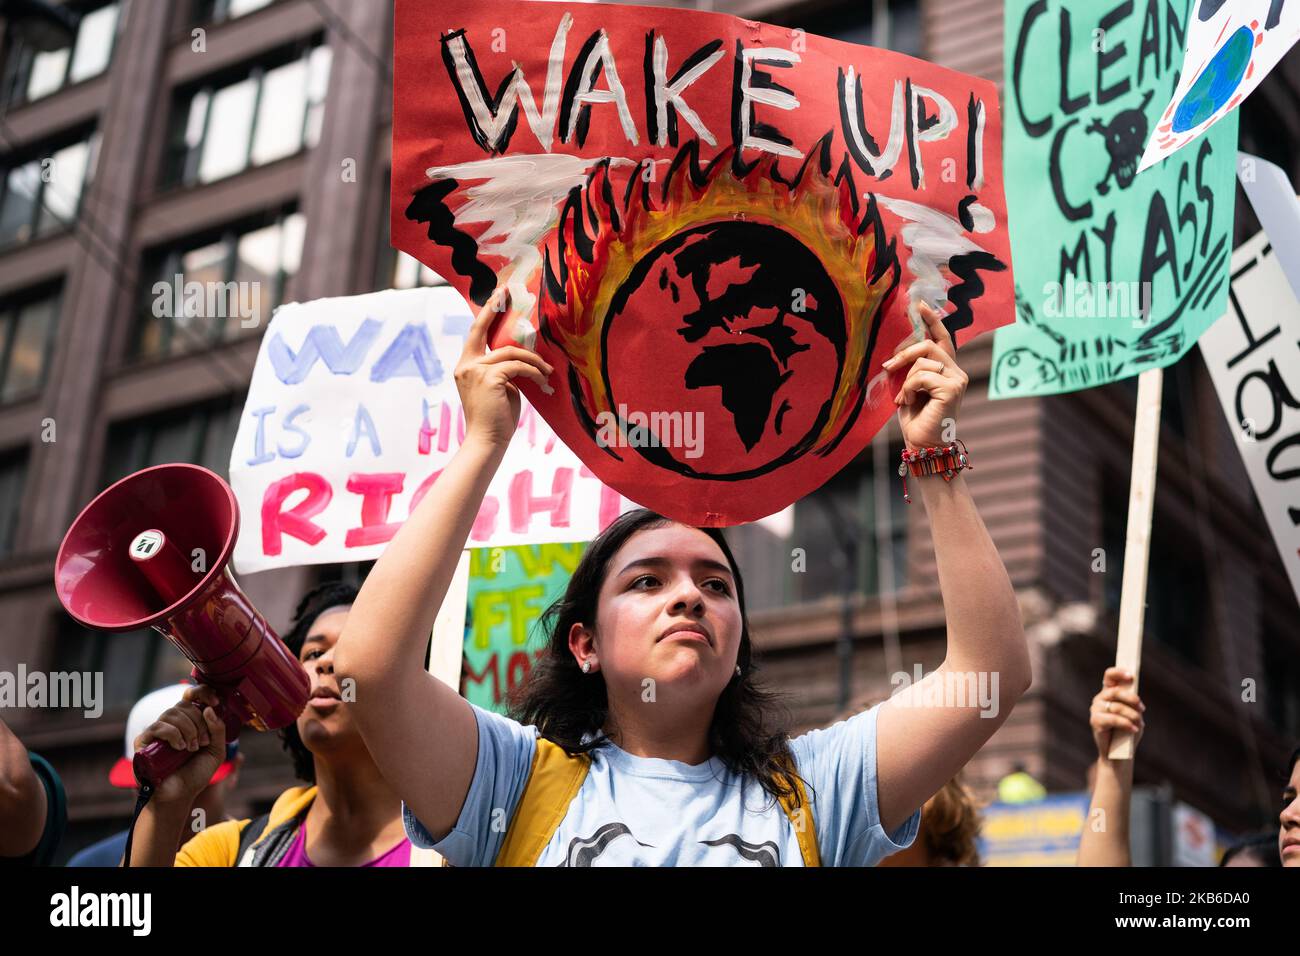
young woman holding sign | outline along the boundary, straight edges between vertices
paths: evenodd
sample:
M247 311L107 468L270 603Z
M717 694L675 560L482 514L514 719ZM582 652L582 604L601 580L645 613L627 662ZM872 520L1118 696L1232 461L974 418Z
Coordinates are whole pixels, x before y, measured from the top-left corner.
M516 428L521 399L512 379L529 379L544 388L554 369L535 353L512 346L486 352L490 324L509 306L500 289L471 327L456 375L468 423L464 442L437 484L395 536L362 588L335 650L337 673L356 680L356 701L348 706L380 770L403 798L407 830L414 844L433 846L453 865L869 865L915 839L920 806L960 769L999 727L1031 680L1018 602L961 474L916 479L929 514L948 625L947 655L939 670L869 712L790 740L767 692L755 682L741 575L720 531L688 527L643 510L621 516L590 545L562 600L549 613L549 648L519 696L514 720L476 708L426 673L422 665L429 634L484 495ZM910 370L895 400L909 450L938 446L945 419L955 419L967 382L939 313L926 310L927 338L891 358L887 370ZM983 673L997 693L995 713L972 706L935 706L929 685L972 672Z

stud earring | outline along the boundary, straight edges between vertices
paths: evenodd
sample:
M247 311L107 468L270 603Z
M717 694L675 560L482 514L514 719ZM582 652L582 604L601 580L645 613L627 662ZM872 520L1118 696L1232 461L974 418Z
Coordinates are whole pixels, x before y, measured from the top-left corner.
M735 674L738 678L742 676L741 666L737 665L735 670Z
M591 668L591 662L589 658L582 663L581 669L584 674L589 673Z

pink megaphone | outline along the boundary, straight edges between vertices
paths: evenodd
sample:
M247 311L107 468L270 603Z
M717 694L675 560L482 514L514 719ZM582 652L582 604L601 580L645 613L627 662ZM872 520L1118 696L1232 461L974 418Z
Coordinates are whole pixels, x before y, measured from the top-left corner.
M199 466L178 463L151 467L120 480L97 496L77 517L61 544L55 564L55 585L60 600L70 615L87 628L122 632L153 626L194 664L193 677L220 693L219 715L226 724L227 740L235 739L244 723L262 731L281 728L297 718L308 702L311 682L303 668L240 589L227 567L239 530L239 510L232 490L219 476ZM157 740L135 754L132 766L138 780L155 787L192 756Z

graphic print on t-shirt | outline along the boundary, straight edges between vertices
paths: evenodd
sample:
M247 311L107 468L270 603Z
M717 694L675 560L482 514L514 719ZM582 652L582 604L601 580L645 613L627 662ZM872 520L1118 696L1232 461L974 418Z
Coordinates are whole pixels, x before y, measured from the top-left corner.
M620 837L627 837L642 847L654 849L653 845L637 840L628 827L621 823L610 823L599 827L590 837L577 837L570 841L565 860L558 865L562 867L590 867L609 850ZM746 862L765 867L780 867L780 850L775 842L769 841L759 845L747 843L737 834L728 834L718 839L697 841L704 847L730 847ZM604 860L602 865L629 865L640 861L633 850L633 858L626 860ZM736 865L734 859L720 865Z
M597 829L591 836L574 838L570 843L565 860L558 866L565 867L590 867L595 859L601 856L615 840L622 836L627 836L642 846L650 846L636 841L628 827L621 823L609 823Z
M780 850L776 843L769 841L759 845L748 844L736 834L729 834L716 840L700 841L709 846L731 846L744 859L764 867L780 867Z

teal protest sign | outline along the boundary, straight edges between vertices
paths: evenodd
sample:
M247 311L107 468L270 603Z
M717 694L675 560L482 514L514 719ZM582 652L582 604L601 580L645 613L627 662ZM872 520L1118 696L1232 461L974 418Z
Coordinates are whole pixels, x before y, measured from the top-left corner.
M1176 362L1224 310L1232 243L1237 117L1226 116L1195 143L1141 174L1136 171L1151 129L1178 83L1191 7L1189 0L1128 0L1118 3L1089 0L1006 0L1005 178L1016 283L1017 324L996 330L989 396L998 398L1061 393L1103 384Z
M562 595L588 543L586 542L516 546L471 550L464 651L464 696L474 705L505 714L507 694L527 677L537 656L545 649L546 636L537 623L545 609Z

